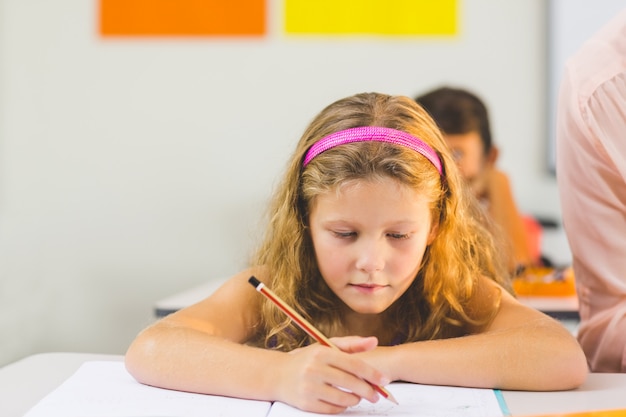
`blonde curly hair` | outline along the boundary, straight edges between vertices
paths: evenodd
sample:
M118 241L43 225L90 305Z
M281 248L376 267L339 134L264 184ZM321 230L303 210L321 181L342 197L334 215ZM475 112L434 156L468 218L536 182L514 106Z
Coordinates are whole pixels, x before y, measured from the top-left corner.
M269 207L268 226L262 242L253 259L253 265L262 265L270 278L273 291L328 336L338 335L342 326L339 299L325 283L317 267L314 249L307 227L310 207L317 196L335 190L346 181L390 177L417 190L431 201L432 219L437 228L436 236L426 250L418 273L409 289L383 313L389 328L405 342L453 337L466 334L472 326L481 326L489 322L497 312L498 302L477 314L469 305L480 276L491 278L510 291L509 277L494 243L494 233L477 202L467 190L441 134L431 117L413 100L407 97L372 93L362 93L336 101L325 108L314 118L300 139L282 182L279 186ZM346 144L330 149L316 157L303 169L302 162L308 149L321 138L338 131L361 126L379 126L404 131L423 140L437 152L444 168L442 176L427 159L413 150L397 145L372 141ZM310 343L309 337L271 303L264 303L257 334L253 344L288 351Z

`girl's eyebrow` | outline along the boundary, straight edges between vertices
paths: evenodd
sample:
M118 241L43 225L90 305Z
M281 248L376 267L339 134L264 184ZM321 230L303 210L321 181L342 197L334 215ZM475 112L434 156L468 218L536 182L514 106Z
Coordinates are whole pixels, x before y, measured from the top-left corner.
M402 220L389 222L383 225L382 228L401 227L412 227L415 225L419 224L419 220L410 220ZM357 225L359 224L351 220L343 219L331 219L327 220L322 220L320 223L327 226L329 225L334 226L334 225L351 226Z

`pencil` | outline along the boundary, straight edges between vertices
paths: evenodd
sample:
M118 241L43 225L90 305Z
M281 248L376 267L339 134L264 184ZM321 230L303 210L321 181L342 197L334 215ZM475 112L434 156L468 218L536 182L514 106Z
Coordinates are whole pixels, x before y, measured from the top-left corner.
M274 293L255 277L251 276L248 281L259 292L271 301L296 323L299 327L316 340L320 344L339 350L332 342L309 322ZM369 384L382 396L392 402L399 405L398 401L393 396L390 392L383 387L372 383Z

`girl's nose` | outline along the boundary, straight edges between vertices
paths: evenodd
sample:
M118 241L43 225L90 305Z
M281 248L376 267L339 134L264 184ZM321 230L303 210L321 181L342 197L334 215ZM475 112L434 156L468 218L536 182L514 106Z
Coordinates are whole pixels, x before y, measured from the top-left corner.
M384 256L384 249L382 244L374 241L368 241L360 245L359 251L356 262L356 268L368 273L379 271L383 269L385 265Z

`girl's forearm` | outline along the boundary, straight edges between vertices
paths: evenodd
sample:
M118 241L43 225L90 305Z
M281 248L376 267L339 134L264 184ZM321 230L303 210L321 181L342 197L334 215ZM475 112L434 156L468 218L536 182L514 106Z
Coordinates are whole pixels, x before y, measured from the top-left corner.
M418 383L518 390L565 390L574 388L582 384L587 374L587 366L585 358L576 343L557 322L550 323L551 319L547 318L545 322L508 330L456 338L412 343L390 347L380 347L369 356L370 363L394 379Z
M176 390L263 400L271 400L277 398L274 389L275 376L271 370L278 366L284 353L256 348L232 342L194 330L186 329L163 329L158 324L142 332L129 348L125 358L127 369L139 382L149 385Z

